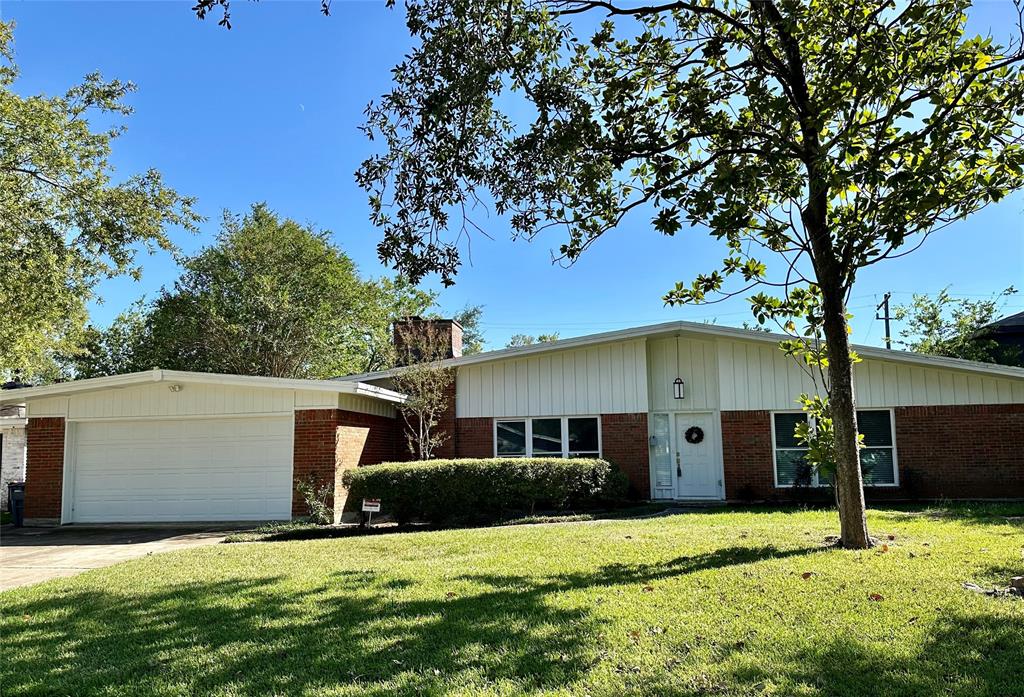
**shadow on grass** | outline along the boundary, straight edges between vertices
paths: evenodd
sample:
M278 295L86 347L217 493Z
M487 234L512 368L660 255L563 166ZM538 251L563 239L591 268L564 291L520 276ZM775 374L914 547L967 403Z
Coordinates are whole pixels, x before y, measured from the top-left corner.
M921 644L907 655L886 644L865 645L849 637L837 637L815 649L785 656L782 671L776 662L770 672L757 665L747 665L724 673L720 679L731 685L762 686L766 684L788 685L788 691L838 696L855 695L914 697L931 697L935 695L962 695L966 697L999 697L1024 694L1024 671L1020 668L1024 650L1024 630L1019 619L1012 616L957 614L940 618ZM686 694L668 689L655 690L655 694L670 695Z
M0 644L0 679L5 695L36 694L292 694L347 687L360 695L435 694L504 682L514 693L556 689L585 677L601 656L603 625L587 607L558 608L550 596L569 590L645 582L756 561L813 553L818 547L784 551L768 546L755 548L736 547L675 559L663 564L607 565L591 573L552 576L467 574L459 579L483 588L471 594L438 591L439 597L422 597L417 580L369 571L339 571L315 587L296 587L289 577L275 576L162 586L153 590L55 592L51 597L25 601L3 597L3 640Z

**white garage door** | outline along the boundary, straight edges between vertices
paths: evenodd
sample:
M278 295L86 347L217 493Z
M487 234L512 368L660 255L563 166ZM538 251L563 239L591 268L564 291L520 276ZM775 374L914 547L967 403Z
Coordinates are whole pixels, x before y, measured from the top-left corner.
M291 512L292 463L292 421L290 417L157 420L78 422L73 434L75 453L71 519L75 522L139 522L289 519Z

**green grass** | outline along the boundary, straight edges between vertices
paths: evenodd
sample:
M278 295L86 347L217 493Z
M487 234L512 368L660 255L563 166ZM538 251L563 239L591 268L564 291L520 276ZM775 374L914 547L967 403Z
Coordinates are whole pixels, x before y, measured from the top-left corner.
M646 519L430 532L324 540L221 545L154 556L0 595L0 690L3 694L202 695L627 695L1024 695L1024 602L963 591L961 583L1001 584L1024 569L1024 506L921 511L871 511L871 530L888 544L888 551L852 552L825 548L821 541L835 530L835 514L827 511L712 511Z

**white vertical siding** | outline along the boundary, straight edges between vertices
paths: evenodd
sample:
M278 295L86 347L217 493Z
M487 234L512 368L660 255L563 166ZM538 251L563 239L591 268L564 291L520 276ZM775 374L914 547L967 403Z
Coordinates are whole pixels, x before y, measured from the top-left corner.
M952 369L898 363L875 358L866 358L855 366L854 380L858 406L869 407L955 405L998 403L1024 403L1024 379L983 375ZM791 409L796 407L796 400L801 392L813 393L822 391L794 359L785 356L774 343L733 340L719 337L717 341L719 376L721 388L721 410Z
M523 416L611 413L635 413L648 411L647 375L647 355L643 338L576 349L557 350L519 358L511 358L457 368L456 411L458 417Z
M327 407L335 406L344 410L392 418L396 416L396 409L392 403L361 395L327 393L321 392L314 392L310 394L325 395L331 399ZM297 393L297 402L299 395L303 393ZM295 407L300 408L298 402Z
M650 396L651 411L717 409L719 404L718 354L714 342L683 335L648 340L648 357L649 374L648 392ZM673 393L673 382L678 377L684 381L684 400L675 400Z

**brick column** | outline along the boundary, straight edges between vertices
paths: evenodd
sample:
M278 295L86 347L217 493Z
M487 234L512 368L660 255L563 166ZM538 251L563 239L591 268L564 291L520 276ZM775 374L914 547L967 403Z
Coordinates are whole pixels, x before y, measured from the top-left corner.
M298 484L311 478L315 479L318 483L328 483L333 486L335 481L338 414L338 409L295 410L294 418L292 517L307 516L309 512L302 495L298 492Z
M27 432L26 483L25 500L25 517L27 521L39 523L52 523L60 521L62 510L62 491L65 441L65 419L61 417L37 417L28 419Z
M629 481L631 495L641 499L650 499L650 475L647 413L614 413L616 414L601 414L602 457L618 466L626 475Z
M335 520L339 519L345 506L346 492L341 484L341 476L346 469L395 460L402 435L397 420L393 418L335 409L311 409L295 411L293 455L293 482L292 515L296 517L308 515L308 509L297 485L311 477L332 487Z

